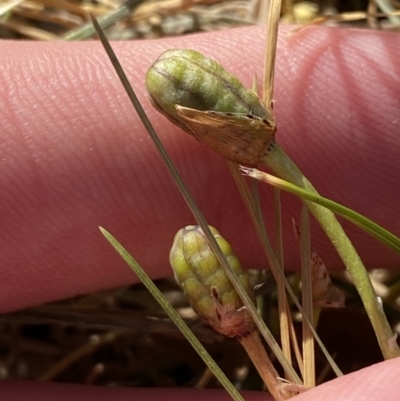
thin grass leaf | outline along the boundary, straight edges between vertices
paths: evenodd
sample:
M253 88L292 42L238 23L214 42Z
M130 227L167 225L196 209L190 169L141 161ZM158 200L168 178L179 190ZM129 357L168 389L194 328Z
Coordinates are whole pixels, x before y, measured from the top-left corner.
M169 303L164 296L141 267L121 244L107 231L103 228L99 227L101 232L129 266L135 273L164 310L203 360L206 365L214 374L227 391L235 401L244 401L244 399L238 391L232 384L202 345L197 339L186 324L175 310Z
M292 360L290 339L292 339L293 347L301 373L304 377L302 370L302 358L299 358L300 354L297 343L297 339L294 330L293 321L291 317L290 309L287 298L285 288L285 281L281 279L277 282L278 304L281 302L283 311L279 315L279 319L281 331L281 342L283 351L290 361ZM279 265L282 267L282 272L284 272L283 238L282 221L282 213L280 191L279 189L274 188L274 221L276 244L276 254Z
M366 217L355 211L327 198L323 197L289 182L264 172L262 172L256 169L249 169L246 167L242 167L242 171L247 175L251 177L256 178L275 187L297 195L302 198L314 202L319 205L323 206L335 213L343 217L386 245L400 254L400 238L396 236L381 226Z
M280 272L273 274L277 283L278 305L279 319L282 349L291 364L292 360L290 338L290 333L295 331L294 330L292 319L286 292L285 285L289 285L284 275L282 232L282 218L279 194L275 194L275 205L274 212L275 222L276 254ZM252 193L254 201L254 210L256 219L259 223L260 227L263 232L263 238L267 238L267 234L262 214L257 180L252 180L251 185ZM290 379L286 374L286 378L290 380ZM270 270L274 272L275 268Z

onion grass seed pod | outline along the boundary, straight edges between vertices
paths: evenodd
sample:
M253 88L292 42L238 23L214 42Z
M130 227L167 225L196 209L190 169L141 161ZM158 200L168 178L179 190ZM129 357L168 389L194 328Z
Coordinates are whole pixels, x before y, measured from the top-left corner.
M229 337L241 338L254 331L255 325L249 313L210 247L204 234L199 226L186 226L176 234L170 254L170 263L174 271L175 278L178 284L184 291L192 307L198 315L207 321L216 331ZM234 254L229 244L216 229L210 226L212 232L227 259L229 264L240 280L247 292L254 301L253 292L247 274L243 269L238 259Z
M171 121L203 143L227 159L242 164L256 165L271 144L273 144L276 127L272 113L265 106L255 92L244 87L242 83L234 76L225 70L222 65L198 52L193 50L168 50L161 55L148 71L146 77L146 85L153 106Z

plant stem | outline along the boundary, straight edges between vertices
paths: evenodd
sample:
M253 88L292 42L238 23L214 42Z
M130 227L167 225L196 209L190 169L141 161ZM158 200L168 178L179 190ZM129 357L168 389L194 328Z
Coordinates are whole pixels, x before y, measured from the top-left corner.
M376 335L381 349L385 359L388 359L400 356L400 351L398 346L393 339L393 333L375 293L367 272L358 254L334 214L329 210L317 204L307 200L302 200L321 226L340 256L350 274L359 293ZM278 175L283 179L316 194L319 194L312 185L293 162L277 144L274 144L269 153L265 155L260 162L272 169Z
M279 376L272 363L261 341L258 331L254 330L251 334L239 339L260 375L272 396L278 401L286 400L292 397L292 394L284 388L284 384L279 380Z
M311 255L310 240L310 231L309 212L304 204L301 216L300 240L301 256L302 305L304 311L303 313L308 316L309 321L314 325L313 314L313 288ZM315 348L313 335L311 329L307 322L303 318L302 327L302 339L303 361L303 375L304 385L307 387L315 387L316 383L315 374Z

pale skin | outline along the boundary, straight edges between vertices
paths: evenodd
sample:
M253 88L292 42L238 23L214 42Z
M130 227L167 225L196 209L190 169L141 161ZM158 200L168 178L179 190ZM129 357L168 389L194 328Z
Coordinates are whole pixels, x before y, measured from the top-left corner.
M1 194L0 311L7 312L96 290L132 283L135 277L106 242L97 228L100 224L117 237L154 278L169 276L168 251L177 230L194 222L128 101L99 43L45 43L1 42L2 55L0 80ZM311 27L290 38L281 35L277 57L275 112L278 128L277 139L322 194L357 209L399 236L399 198L400 145L397 138L400 128L400 38L396 34ZM163 50L170 48L195 48L218 60L250 86L254 71L261 77L263 49L263 31L257 27L240 30L149 42L114 43L114 48L168 150L209 221L228 239L245 266L262 268L265 263L246 214L223 161L172 125L152 109L145 94L143 78L147 69ZM400 390L398 378L400 361L392 360L324 385L297 398L307 400L365 399L395 399ZM105 391L82 387L68 387L62 391L55 385L1 383L0 399L20 399L24 393L32 399L51 400L54 396L79 399L135 399L135 393L141 400L204 399L204 394L155 390L109 389ZM348 224L350 235L368 267L398 268L399 256ZM299 216L300 204L296 198L284 195L285 259L288 269L297 269L298 251L291 229L291 218ZM316 228L312 244L329 268L343 268L333 250ZM226 399L219 393L210 393L206 399ZM251 400L265 400L265 395L252 394ZM267 193L265 203L271 200Z

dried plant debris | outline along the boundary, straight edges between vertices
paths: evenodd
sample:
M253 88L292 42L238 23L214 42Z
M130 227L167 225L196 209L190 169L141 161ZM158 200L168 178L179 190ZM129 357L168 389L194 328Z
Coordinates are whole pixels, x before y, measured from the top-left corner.
M142 284L114 291L95 293L84 297L0 316L0 379L26 379L44 381L55 381L126 386L155 387L188 385L205 368L200 359L175 326L166 316ZM159 283L159 287L184 318L194 333L211 352L218 352L227 347L232 349L232 345L196 318L180 291L172 281L164 280ZM177 355L175 349L180 349L183 355Z
M311 273L313 302L314 306L321 307L321 308L328 307L340 308L345 306L345 297L344 292L332 285L331 279L325 265L319 255L311 247L310 254L310 263ZM299 245L301 237L300 231L294 219L292 219L294 234Z
M219 1L215 0L130 0L126 1L118 0L77 1L71 0L55 1L51 0L9 0L0 4L0 38L41 40L48 41L61 39L85 24L89 22L88 12L99 18L106 17L125 7L127 11L118 15L106 32L109 38L119 40L173 36L189 33L211 31L256 24L265 24L265 2L256 0ZM323 23L336 26L340 25L393 30L398 30L400 25L400 11L397 3L386 0L365 2L340 0L334 1L283 1L281 22L298 24Z

